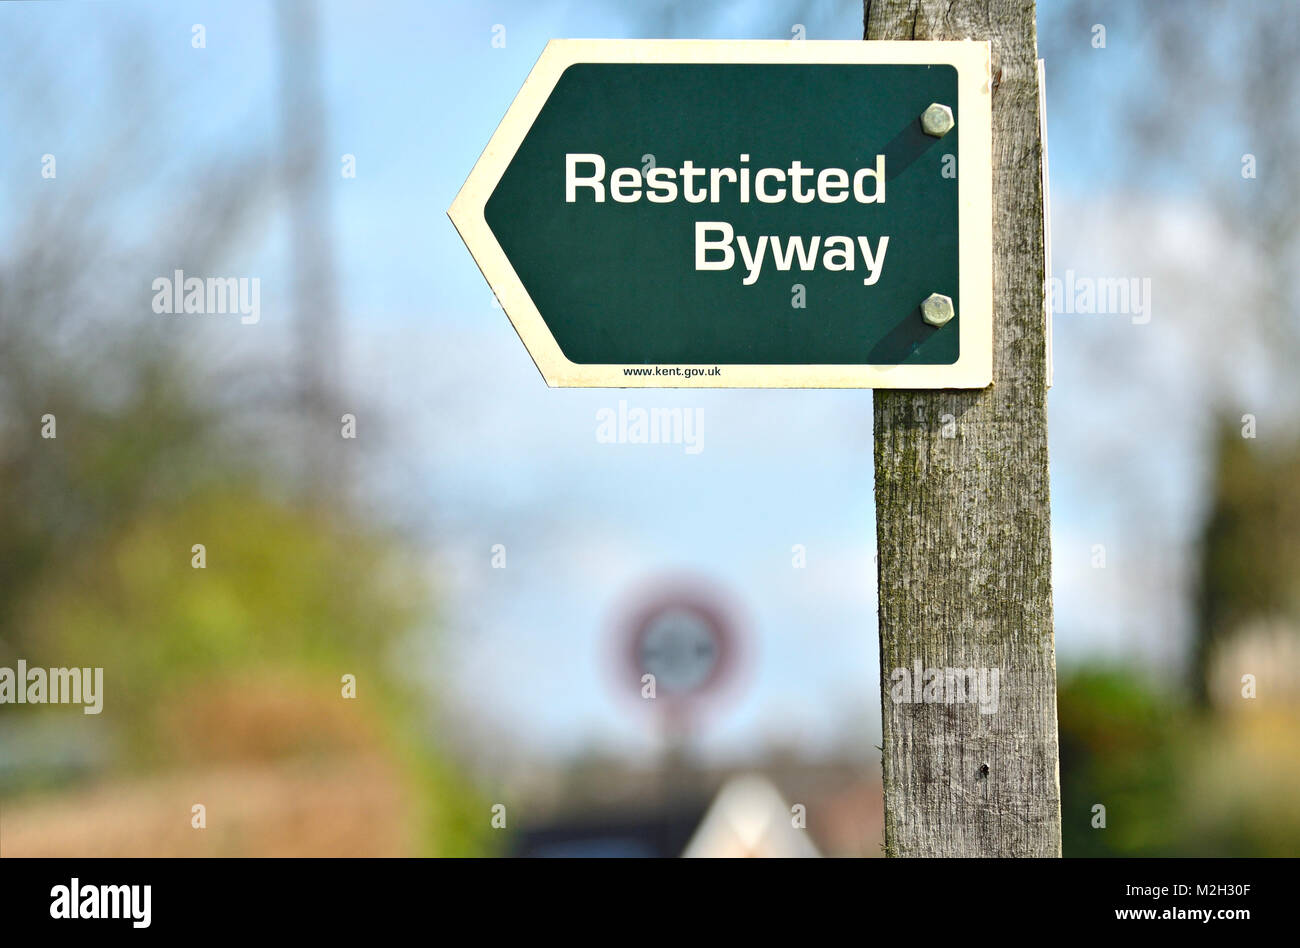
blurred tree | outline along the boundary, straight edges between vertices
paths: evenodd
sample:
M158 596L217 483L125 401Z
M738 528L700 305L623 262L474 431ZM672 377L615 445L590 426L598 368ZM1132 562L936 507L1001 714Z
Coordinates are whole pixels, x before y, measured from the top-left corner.
M1203 690L1204 609L1223 598L1220 591L1201 589L1200 517L1210 517L1222 418L1256 417L1260 445L1275 450L1300 436L1300 286L1292 276L1300 265L1300 179L1291 171L1300 141L1300 110L1284 106L1300 97L1300 16L1293 0L1266 0L1230 6L1221 0L1040 0L1039 43L1046 60L1049 122L1064 134L1053 133L1057 278L1069 268L1110 267L1094 275L1151 278L1151 323L1057 315L1058 367L1075 376L1075 395L1052 402L1054 438L1071 440L1055 455L1054 481L1088 508L1109 546L1126 551L1125 569L1108 574L1120 587L1112 605L1122 604L1122 631L1137 658L1154 658L1160 669L1182 676L1198 694ZM1274 568L1260 561L1258 585Z
M457 854L481 851L488 834L487 809L432 737L433 708L425 686L399 673L404 661L432 625L435 599L414 551L341 493L325 503L306 502L286 434L306 425L279 352L263 333L252 343L237 322L159 316L151 311L152 279L180 267L190 274L221 274L233 260L257 260L278 184L264 140L241 133L242 154L177 145L198 141L211 116L187 117L155 70L160 61L125 23L86 39L102 47L70 66L57 35L0 34L0 53L31 81L32 94L0 97L14 139L66 141L58 178L41 182L30 167L6 164L4 253L0 257L0 663L105 668L104 712L92 717L58 708L0 706L1 744L12 728L57 720L60 740L87 740L108 751L96 776L125 790L137 780L253 767L236 787L280 787L270 813L294 813L298 783L257 780L303 761L328 760L347 786L352 770L389 774L392 793L366 799L403 799L401 813L332 814L296 831L329 839L329 820L349 817L364 837L367 817L399 826L402 850ZM355 702L341 695L343 674L358 678ZM37 798L35 841L65 823L43 824ZM206 545L207 568L193 569L191 547ZM259 845L225 836L226 853ZM45 415L54 415L56 437L41 436ZM194 798L181 786L165 810ZM199 845L183 834L158 846ZM110 832L116 810L109 806L101 829ZM303 846L303 839L276 837L276 845ZM7 787L32 786L20 773ZM73 837L74 852L95 842Z
M1199 593L1192 682L1195 694L1203 701L1208 699L1212 660L1226 641L1262 620L1281 619L1294 635L1300 636L1300 498L1294 487L1300 480L1300 443L1270 444L1242 437L1242 425L1226 418L1219 426L1214 444L1209 509L1202 536Z
M104 709L99 717L71 716L66 736L112 734L119 750L112 771L122 774L211 769L240 764L279 765L301 759L364 762L378 755L405 768L411 804L405 818L427 830L426 843L437 853L473 852L483 841L481 811L470 789L430 747L421 727L428 709L415 683L394 673L403 639L426 624L432 608L427 585L399 544L372 531L358 531L341 517L325 517L273 500L249 485L231 484L150 507L103 539L70 554L30 589L16 617L16 653L52 666L103 666L106 677ZM206 548L206 567L192 567L190 547L200 540ZM357 698L343 699L343 675L355 676Z

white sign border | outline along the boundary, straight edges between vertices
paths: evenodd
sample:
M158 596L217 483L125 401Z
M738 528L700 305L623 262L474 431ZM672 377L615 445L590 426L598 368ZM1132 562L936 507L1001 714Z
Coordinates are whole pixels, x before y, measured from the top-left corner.
M988 387L992 381L992 181L990 51L988 41L580 40L550 40L447 213L545 380L550 387L669 388L835 388L956 389ZM570 361L563 353L486 222L484 207L566 68L577 63L949 64L958 72L958 151L960 356L952 365L721 365L722 376L628 376L624 368L646 368L645 364L581 364ZM680 367L710 370L713 364Z

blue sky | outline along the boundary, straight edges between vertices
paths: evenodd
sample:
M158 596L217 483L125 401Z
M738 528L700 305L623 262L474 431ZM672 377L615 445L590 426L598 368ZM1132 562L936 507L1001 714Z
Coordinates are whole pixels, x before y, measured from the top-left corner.
M662 571L696 572L728 590L747 615L745 675L699 730L700 745L715 755L742 755L772 740L822 751L854 731L879 729L870 392L547 390L444 213L547 40L553 37L785 38L802 22L810 39L857 39L861 9L853 3L807 4L811 12L740 2L719 5L544 2L524 3L326 3L321 18L329 161L355 154L357 177L331 185L347 380L364 404L382 411L384 435L368 446L367 480L379 505L417 534L446 597L441 646L423 670L468 724L546 754L595 746L639 756L654 749L652 722L613 693L609 626L627 592ZM1165 291L1194 257L1191 237L1214 226L1186 177L1137 178L1110 157L1125 146L1114 116L1114 96L1141 80L1143 42L1122 19L1110 27L1107 47L1056 82L1053 52L1091 41L1088 30L1058 21L1044 2L1039 49L1047 57L1055 271L1153 277L1158 298L1152 324L1138 327L1122 316L1056 318L1056 385L1050 397L1058 640L1063 664L1097 653L1175 662L1187 619L1182 595L1202 473L1195 423L1160 426L1203 392L1176 389L1187 336ZM64 122L25 119L3 162L11 167L57 151L63 178L100 153L132 96L106 82L116 52L134 59L165 91L151 120L169 142L159 166L277 146L275 13L268 3L7 5L0 22L25 42L25 57L49 73ZM602 445L594 438L596 413L622 399L638 407L679 406L701 411L704 451L694 456L675 446ZM287 314L274 285L284 274L283 209L274 207L228 268L264 276L264 314L256 345L288 346ZM165 175L117 220L124 230L144 227L177 197ZM1234 163L1242 145L1228 133L1204 142L1204 161ZM1170 380L1161 401L1136 403L1135 374ZM1169 238L1162 246L1134 239L1134 229L1154 223ZM498 542L508 549L508 568L492 570L489 551ZM1095 543L1109 547L1106 571L1089 565ZM807 569L791 569L792 545L807 547ZM206 49L191 48L194 23L206 28ZM496 24L505 26L506 48L491 46ZM11 115L22 105L8 92L0 100ZM156 168L118 169L147 180ZM1111 369L1101 391L1099 359Z

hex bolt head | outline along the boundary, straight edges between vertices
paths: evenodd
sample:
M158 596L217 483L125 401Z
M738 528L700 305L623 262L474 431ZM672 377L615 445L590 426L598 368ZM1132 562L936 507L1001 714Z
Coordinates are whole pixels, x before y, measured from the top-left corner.
M926 134L937 138L945 135L954 127L955 123L952 111L948 106L937 103L933 103L925 109L921 116L922 129Z
M951 320L955 314L953 302L951 298L945 295L933 293L921 303L921 311L923 319L927 324L937 327L941 327Z

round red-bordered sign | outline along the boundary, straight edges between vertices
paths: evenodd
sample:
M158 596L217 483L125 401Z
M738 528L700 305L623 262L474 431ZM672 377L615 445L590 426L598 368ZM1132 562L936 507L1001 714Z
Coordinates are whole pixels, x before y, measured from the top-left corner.
M656 704L679 710L719 691L734 675L737 660L739 627L736 610L720 592L699 580L669 577L645 588L632 601L632 606L621 614L616 629L621 645L621 666L632 674L630 683L640 695L646 684L645 675L653 675Z

